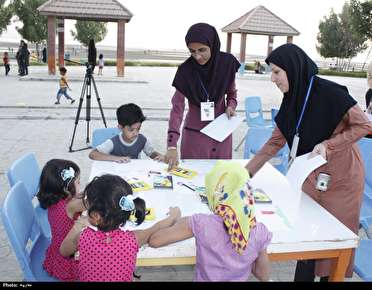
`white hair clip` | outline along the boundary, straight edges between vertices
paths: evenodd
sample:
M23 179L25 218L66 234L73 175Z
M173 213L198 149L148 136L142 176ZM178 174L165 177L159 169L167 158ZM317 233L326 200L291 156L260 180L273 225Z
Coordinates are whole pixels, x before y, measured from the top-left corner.
M65 181L69 179L71 179L75 177L75 172L73 168L71 167L68 168L70 169L63 169L61 173L61 177L63 181Z
M122 210L131 212L132 211L135 209L135 206L133 201L134 199L133 195L129 195L127 196L122 196L119 201L119 205L121 209Z

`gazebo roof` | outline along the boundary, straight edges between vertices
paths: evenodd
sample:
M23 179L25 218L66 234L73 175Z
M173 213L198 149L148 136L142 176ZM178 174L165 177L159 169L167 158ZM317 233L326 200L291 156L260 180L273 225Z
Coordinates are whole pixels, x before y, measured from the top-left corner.
M301 34L294 28L280 18L263 6L260 5L250 11L236 20L221 29L223 32L234 33L242 33L262 35L283 36L293 36Z
M116 0L50 0L37 8L41 15L54 16L67 19L86 20L91 20L113 22L120 20L125 20L129 22L133 15L129 10Z

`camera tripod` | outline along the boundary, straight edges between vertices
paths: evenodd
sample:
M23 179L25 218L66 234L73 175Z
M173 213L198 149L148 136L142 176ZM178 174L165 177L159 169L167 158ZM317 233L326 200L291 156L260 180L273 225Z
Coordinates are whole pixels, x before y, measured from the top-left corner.
M94 78L92 74L93 74L92 66L87 64L86 63L87 68L79 101L79 104L75 120L75 124L72 137L71 142L69 149L69 152L73 152L85 150L92 148L89 144L90 142L89 136L90 130L90 125L89 123L91 119L91 102L92 82L93 84L94 90L100 111L103 122L105 127L107 128L107 126L100 99ZM80 115L84 99L84 96L86 96L86 117L85 119L87 123L87 134L86 141L87 147L76 150L73 150L72 148L75 137L77 127L80 117Z

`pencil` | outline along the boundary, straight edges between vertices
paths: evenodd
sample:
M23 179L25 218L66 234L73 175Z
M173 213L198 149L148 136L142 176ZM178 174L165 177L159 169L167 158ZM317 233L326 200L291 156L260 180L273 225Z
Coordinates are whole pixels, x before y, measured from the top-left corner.
M196 190L191 187L183 183L182 184L182 185L188 188L193 191L194 191Z

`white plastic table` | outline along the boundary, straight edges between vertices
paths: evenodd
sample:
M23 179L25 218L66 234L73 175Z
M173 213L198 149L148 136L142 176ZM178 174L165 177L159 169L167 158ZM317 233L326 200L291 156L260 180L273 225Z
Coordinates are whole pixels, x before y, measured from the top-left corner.
M254 187L263 189L271 198L274 204L285 216L289 226L285 229L273 230L273 237L268 249L270 261L299 260L333 258L332 271L329 281L343 281L353 248L358 247L359 237L352 232L333 216L307 195L303 193L294 193L286 178L268 163L255 175L251 182ZM145 228L150 226L158 220L165 218L170 206L179 206L184 217L196 213L210 213L208 207L200 201L199 197L195 192L184 186L177 184L182 181L187 184L188 180L180 177L173 176L174 190L164 189L154 189L136 194L145 199L147 207L155 208L156 221L150 222L145 222L138 228ZM146 246L140 249L137 259L137 266L154 266L195 264L195 257L196 251L194 238L193 238L156 249ZM134 177L152 184L151 177L148 177L148 170L165 172L167 165L150 160L133 160L129 163L123 164L110 162L98 161L93 162L90 178L107 173L119 175L128 178ZM204 185L204 176L213 166L216 160L183 160L179 166L197 171L198 175L189 181L196 185ZM248 160L231 160L245 165ZM267 227L271 230L272 226L268 221ZM262 205L255 205L259 208Z

